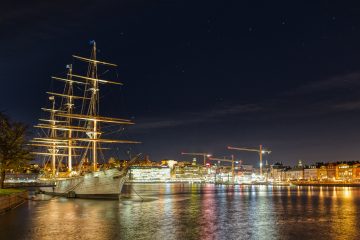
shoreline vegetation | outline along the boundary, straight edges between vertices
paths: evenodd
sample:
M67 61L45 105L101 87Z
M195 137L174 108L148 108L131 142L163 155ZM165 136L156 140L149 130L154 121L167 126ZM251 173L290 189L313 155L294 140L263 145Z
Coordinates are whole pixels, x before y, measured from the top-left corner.
M24 192L27 190L21 189L15 189L11 188L7 189L6 188L4 189L0 189L0 197L3 196L10 195L16 193Z
M31 160L33 160L33 157L30 153L30 148L27 144L27 127L25 124L11 120L8 116L7 117L4 113L0 112L0 189L4 189L4 184L7 171L17 171L27 164ZM8 191L4 191L5 194Z

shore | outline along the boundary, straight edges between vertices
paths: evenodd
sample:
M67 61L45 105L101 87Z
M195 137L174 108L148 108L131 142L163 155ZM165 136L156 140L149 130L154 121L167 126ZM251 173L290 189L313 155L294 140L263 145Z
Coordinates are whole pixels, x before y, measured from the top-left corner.
M297 182L291 182L291 185L302 186L315 186L338 187L360 187L360 183L355 183L337 182L307 182L299 181Z
M25 202L28 196L28 192L26 190L14 189L0 189L0 214L12 209Z

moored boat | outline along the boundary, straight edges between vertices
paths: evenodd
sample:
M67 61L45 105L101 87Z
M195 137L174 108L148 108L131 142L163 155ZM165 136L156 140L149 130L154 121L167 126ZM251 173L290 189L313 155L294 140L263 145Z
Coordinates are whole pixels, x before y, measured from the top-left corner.
M31 144L38 149L34 154L44 157L44 169L38 181L54 185L51 187L44 187L40 190L48 194L70 197L91 198L118 198L127 177L128 167L136 160L137 156L128 161L127 165L121 168L111 167L99 167L99 158L104 156L103 151L110 148L103 145L118 144L134 144L140 142L127 140L122 140L111 138L105 139L101 137L105 133L109 134L108 129L115 126L123 130L123 125L130 125L135 124L130 120L121 118L107 117L102 116L99 111L100 103L100 85L122 85L122 83L112 80L107 80L99 77L98 70L101 67L115 68L116 64L98 60L95 41L91 41L92 49L90 58L73 55L74 59L86 64L86 74L74 73L73 65L67 65L67 72L65 77L51 77L55 81L62 82L63 92L48 92L51 107L41 109L49 115L39 121L41 122L34 127L41 129L40 136L33 139Z

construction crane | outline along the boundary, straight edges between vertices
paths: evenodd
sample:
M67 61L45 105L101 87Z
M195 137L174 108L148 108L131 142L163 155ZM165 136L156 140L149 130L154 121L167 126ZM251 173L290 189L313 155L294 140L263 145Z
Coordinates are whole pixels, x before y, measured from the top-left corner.
M262 159L262 155L266 153L269 154L272 152L268 149L263 148L262 144L261 146L260 144L258 149L254 148L238 147L234 147L228 146L227 149L232 150L244 151L257 152L259 154L260 166L260 176L262 176L262 165L263 167Z
M225 157L223 158L216 158L210 157L209 160L219 161L226 162L231 162L232 179L232 184L234 184L235 171L234 170L234 164L235 160L234 159L234 155L231 155L231 159L226 159Z
M191 153L183 152L180 154L185 155L199 156L203 156L204 164L205 167L206 165L206 159L212 156L212 154L206 153Z

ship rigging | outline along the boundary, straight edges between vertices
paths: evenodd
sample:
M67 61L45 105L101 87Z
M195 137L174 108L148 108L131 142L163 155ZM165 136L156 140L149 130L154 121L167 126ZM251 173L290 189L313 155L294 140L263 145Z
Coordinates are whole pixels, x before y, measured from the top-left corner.
M106 117L101 115L99 110L100 104L100 85L124 85L121 82L99 78L98 70L100 66L116 68L116 64L98 60L97 55L96 43L92 40L92 48L90 58L73 55L74 60L87 64L87 72L84 76L80 72L74 73L73 65L67 65L66 77L56 76L50 77L55 81L62 82L64 89L62 92L50 91L46 93L49 95L50 107L41 109L47 114L47 118L41 118L35 128L41 129L41 136L32 139L31 145L38 149L33 153L47 158L46 167L50 162L51 168L45 167L42 179L57 181L57 189L53 192L61 194L66 194L72 191L76 194L90 195L95 194L103 195L120 193L122 186L109 187L105 190L97 189L94 184L93 180L84 181L75 178L83 178L90 179L93 177L99 177L99 170L98 166L99 160L99 156L102 155L102 150L109 149L101 145L106 144L115 144L119 143L128 144L134 144L139 143L138 141L114 139L105 139L101 137L107 125L131 125L135 124L131 120L122 118ZM123 183L126 173L126 168L121 171L109 170L109 174L105 174L103 180L104 184L112 184L108 175L112 175L113 179L121 178L121 181L114 182L115 185ZM61 164L65 161L67 166L65 171L60 170ZM89 161L92 166L87 166ZM76 158L78 164L74 164Z

